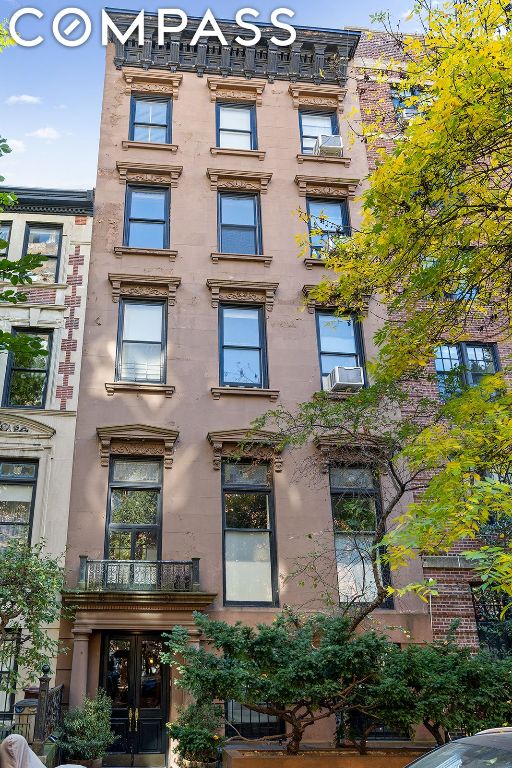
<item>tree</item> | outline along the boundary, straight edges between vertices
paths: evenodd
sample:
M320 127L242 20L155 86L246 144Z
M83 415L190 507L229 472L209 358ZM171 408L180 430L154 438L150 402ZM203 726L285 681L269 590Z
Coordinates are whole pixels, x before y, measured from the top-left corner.
M238 622L233 626L198 613L194 614L196 624L202 632L208 647L191 645L186 628L176 627L166 637L169 650L162 655L162 662L171 664L179 673L178 684L192 694L198 704L208 704L216 700L236 700L251 710L281 718L290 728L287 752L297 754L306 728L343 710L358 685L377 676L381 658L389 646L387 639L373 632L352 636L348 620L340 616L316 615L301 616L285 610L278 615L272 624L259 624L255 629Z
M58 643L48 635L47 627L56 621L60 615L60 593L64 585L64 572L59 560L44 554L44 541L32 546L17 538L11 538L0 552L0 669L11 669L14 647L18 673L13 670L10 675L0 678L0 690L14 691L20 686L20 675L25 675L30 682L39 676L42 665L51 662L58 650Z

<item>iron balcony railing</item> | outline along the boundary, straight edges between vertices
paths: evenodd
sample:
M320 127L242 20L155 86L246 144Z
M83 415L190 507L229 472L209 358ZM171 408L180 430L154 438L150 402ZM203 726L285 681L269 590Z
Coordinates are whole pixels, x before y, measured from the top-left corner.
M80 571L78 588L88 591L129 591L178 592L190 592L199 590L199 558L195 558L185 561L153 561L131 560L91 560L86 556L80 556Z

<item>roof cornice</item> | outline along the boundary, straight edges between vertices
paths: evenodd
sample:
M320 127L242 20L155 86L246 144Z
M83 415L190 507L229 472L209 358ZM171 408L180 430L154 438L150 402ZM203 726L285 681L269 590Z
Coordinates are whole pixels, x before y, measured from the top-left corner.
M78 215L93 216L94 190L76 190L41 188L13 187L0 186L0 192L8 192L14 194L17 199L17 204L5 210L5 213L45 213L65 215Z

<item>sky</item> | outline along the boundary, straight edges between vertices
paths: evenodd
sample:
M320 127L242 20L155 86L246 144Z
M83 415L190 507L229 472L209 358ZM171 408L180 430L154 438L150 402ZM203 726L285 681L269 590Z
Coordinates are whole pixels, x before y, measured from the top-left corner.
M105 6L96 0L31 0L27 3L16 0L0 0L0 19L8 19L18 8L37 7L45 14L43 20L24 18L19 25L19 32L28 39L42 33L46 41L34 48L11 47L0 54L0 136L7 139L12 149L11 155L0 158L0 175L5 177L4 185L81 189L92 188L95 184L105 53L100 40L100 17L102 7L118 7L126 9L154 11L158 8L169 7L170 3L123 0L112 0ZM370 14L387 9L395 22L405 19L413 0L286 0L259 0L251 5L260 11L260 21L268 21L273 8L284 6L296 12L291 24L333 28L352 27L367 28L371 26ZM56 42L51 33L51 23L58 10L75 5L88 13L94 26L89 42L77 48L67 48ZM243 3L230 0L212 0L210 5L203 0L184 0L174 4L190 16L202 16L209 6L216 18L232 19Z

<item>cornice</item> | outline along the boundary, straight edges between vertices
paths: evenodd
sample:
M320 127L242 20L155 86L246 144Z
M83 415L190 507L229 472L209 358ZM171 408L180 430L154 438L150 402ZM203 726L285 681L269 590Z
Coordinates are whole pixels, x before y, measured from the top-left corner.
M120 425L97 427L97 433L100 444L100 460L102 466L108 466L111 454L150 455L162 455L164 459L164 468L172 468L174 448L179 435L177 430L141 424L126 424Z
M244 455L259 460L271 458L276 473L282 471L282 460L281 455L282 449L280 436L274 433L262 430L253 430L248 428L242 429L212 431L207 433L207 438L213 450L213 470L220 470L222 458L231 456L238 447L242 445Z
M177 187L178 180L182 173L183 167L164 164L157 164L140 162L118 161L116 165L121 183L132 182L140 182L148 184L167 184L172 187Z
M302 107L310 107L329 108L342 111L344 98L348 90L334 84L330 85L325 85L302 83L294 83L289 86L289 93L292 97L294 109L298 109Z
M245 80L240 78L230 77L208 77L207 82L210 92L210 100L213 102L221 100L253 102L258 106L262 106L262 95L266 85L266 81L262 79L255 79Z
M135 68L125 68L123 71L123 76L127 84L130 85L133 91L154 93L163 95L167 94L176 101L179 95L179 87L183 79L183 75L176 73L157 70L142 70Z
M33 439L50 439L55 435L56 430L49 426L34 419L30 419L24 416L7 412L0 410L0 436L9 440L18 441L21 437L25 437Z
M112 287L112 301L118 304L120 296L147 297L156 298L160 297L167 298L169 307L175 304L177 288L181 285L181 278L173 276L149 275L119 274L109 273L108 277Z
M244 303L261 303L265 304L267 312L272 312L276 291L280 283L274 282L250 281L242 281L227 279L207 279L206 283L211 293L212 307L216 309L221 301L228 301Z
M208 168L206 173L210 181L210 186L212 190L223 189L233 189L239 191L254 191L265 194L272 177L272 173L238 170L216 169Z
M354 199L357 187L360 183L360 179L352 179L312 176L298 174L295 178L295 182L299 188L299 196L303 197L310 196L341 198L347 198Z
M8 208L3 212L6 214L27 213L43 213L63 215L79 215L92 216L94 204L94 190L74 190L20 187L8 187L0 186L0 192L8 192L16 195L17 203L12 208Z
M305 302L309 312L312 313L314 312L316 307L329 307L328 303L318 301L309 296L312 290L318 286L314 284L305 284L302 289L302 293L305 299ZM363 304L361 308L365 315L368 311L370 297L366 295L363 299Z
M96 612L113 612L125 610L129 610L135 613L161 612L170 613L186 610L202 610L212 603L217 595L214 593L198 592L130 592L102 591L93 592L77 589L65 589L62 593L63 604L74 608L77 615L85 611Z

